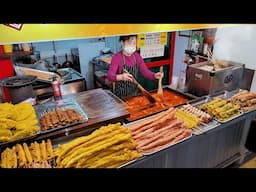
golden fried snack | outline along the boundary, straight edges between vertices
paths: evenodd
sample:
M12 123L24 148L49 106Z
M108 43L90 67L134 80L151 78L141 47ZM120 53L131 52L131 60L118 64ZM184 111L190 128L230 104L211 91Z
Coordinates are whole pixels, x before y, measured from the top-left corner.
M79 146L79 148L85 148L85 147L89 150L91 148L95 147L95 145L100 144L100 142L106 143L107 141L108 143L108 139L112 139L112 137L117 135L124 134L129 134L131 133L127 130L129 129L122 130L124 129L118 129L111 132L112 133L97 136L97 137L90 140L86 142ZM76 150L76 148L73 149L68 153L65 155L67 156L72 153L72 152Z
M11 140L11 137L4 136L0 136L0 142L7 142Z
M41 159L42 161L47 160L47 153L45 141L44 140L38 145L40 145L41 157Z
M17 168L18 166L18 159L16 151L16 147L14 146L13 146L10 152L10 157L11 155L10 160L10 165L11 167L9 168Z
M18 114L15 120L18 121L24 120L31 116L34 112L35 114L34 109L31 104L27 102L22 102L24 103L21 103L14 105L14 110L16 110Z
M68 115L67 110L65 110L61 112L63 117L64 117L65 120L63 121L66 123L71 123L72 122L72 118L71 120Z
M88 168L111 168L117 167L125 163L137 158L141 157L142 155L136 151L128 150L123 150L116 153L114 153L109 156L107 156L95 162L90 166Z
M110 162L111 164L106 165L105 163L105 167L108 168L115 168L119 167L124 164L128 162L141 157L142 155L136 151L130 151L130 155L131 155L129 159L130 160L122 161L117 162L119 161L115 162L117 163L111 162Z
M22 130L29 129L31 127L37 126L38 128L38 120L35 118L31 119L27 119L22 121L18 121L16 125L16 130Z
M57 159L57 163L60 163L60 161L70 154L71 154L78 148L91 146L92 144L99 143L99 141L106 141L106 139L116 135L120 133L126 133L130 134L129 130L125 128L120 128L120 124L112 124L114 125L104 126L98 130L94 131L91 135L83 137L78 138L67 144L64 144L62 147L63 150L59 152L57 149L57 152L59 155Z
M68 115L71 120L72 118L72 121L79 121L83 119L83 118L80 114L80 113L73 109L68 109L66 110Z
M41 160L41 154L40 147L39 142L38 144L35 140L34 144L36 157L36 161L34 162L40 162Z
M0 122L1 124L5 124L7 126L4 128L9 129L14 128L16 126L17 122L11 119L4 118L0 118Z
M42 117L41 117L40 121L41 129L42 131L46 131L47 130L46 117L44 116Z
M10 148L6 148L1 154L1 167L3 168L7 168L7 150Z
M90 155L92 155L92 154L105 149L112 145L114 145L120 142L122 142L129 139L132 136L129 134L121 134L119 135L113 136L112 138L108 139L105 141L97 143L95 146L88 150L87 148L83 148L79 149L73 154L68 157L62 161L62 165L67 168L70 167L74 167L81 158L86 158Z
M54 153L52 144L50 139L47 139L46 148L48 154L48 158L50 158L54 157Z
M11 168L11 150L12 149L8 148L6 150L6 168Z
M83 118L81 114L75 110L72 109L73 114L76 118L76 121L80 121L84 119Z
M90 163L92 164L87 167L90 168L104 168L105 163L106 164L109 164L109 162L115 163L116 162L115 158L118 156L120 156L124 154L125 153L124 150L121 150L114 152L104 157L97 160L97 161Z
M19 144L17 144L16 147L18 155L18 161L19 167L23 167L26 163L27 162L26 158L25 153L21 145Z
M43 116L45 117L46 130L47 129L55 127L54 126L51 121L51 119L49 115L47 114Z
M29 129L26 129L22 130L14 131L14 135L12 136L11 140L14 140L26 137L27 136L34 134L32 133L31 132Z
M59 120L57 114L53 111L51 112L50 112L46 115L50 115L49 116L53 125L56 126L58 125Z
M31 143L30 147L29 147L33 161L34 162L40 162L41 158L40 157L40 150L39 146L37 142L34 142L35 143ZM37 143L37 146L36 144Z
M23 143L23 146L26 158L28 163L31 164L33 161L32 156L28 147L26 143Z
M26 168L52 168L50 164L46 161L41 161L43 162L34 162L31 164L26 166Z
M63 111L59 109L58 110L57 108L56 113L60 122L65 122L65 116L63 115Z
M12 119L13 120L15 119L15 115L17 114L14 114L15 110L14 109L14 105L11 104L6 102L7 103L0 103L0 118Z
M75 112L74 114L72 109L67 109L66 112L70 120L72 120L72 122L76 121L76 119Z
M6 129L0 129L0 137L11 137L12 136L12 132L10 130ZM1 128L1 123L0 126Z
M83 159L80 161L78 163L76 167L79 168L81 168L91 166L91 164L104 157L113 154L115 152L119 151L123 151L125 149L135 149L136 145L136 144L133 139L128 139L130 140L124 141L124 142L117 145L113 145L103 151L99 151L99 152L92 154L94 155L89 156L85 159Z

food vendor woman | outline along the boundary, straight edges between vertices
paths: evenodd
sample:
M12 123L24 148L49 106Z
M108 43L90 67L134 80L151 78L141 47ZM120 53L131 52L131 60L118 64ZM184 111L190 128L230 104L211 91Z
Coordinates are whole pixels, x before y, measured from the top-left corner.
M138 90L136 86L132 81L132 76L137 80L139 72L143 75L143 77L150 80L154 80L163 77L163 73L158 72L156 73L152 72L148 69L139 53L136 51L137 39L137 35L129 35L120 37L120 42L122 46L122 50L113 55L108 73L108 80L115 83L113 90L118 97L123 98L136 95ZM123 71L126 69L129 73Z

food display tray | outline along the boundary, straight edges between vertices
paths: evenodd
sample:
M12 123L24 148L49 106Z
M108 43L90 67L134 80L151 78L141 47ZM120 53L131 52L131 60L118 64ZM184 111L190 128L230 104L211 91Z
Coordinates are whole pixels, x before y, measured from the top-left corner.
M206 96L201 98L201 99L195 101L187 102L190 104L195 107L199 107L197 106L207 103L211 101L215 98L220 97L218 98L226 99L230 98L233 94L226 91L223 91L225 92L215 94L213 95ZM214 117L214 121L215 120L220 123L225 123L230 121L244 114L240 109L239 112L239 113L233 116L232 116L226 120L224 121L217 119L219 118ZM214 126L215 127L218 125Z
M123 164L116 168L122 168L135 162L143 158L143 155L142 157L132 160Z
M204 133L216 127L221 124L218 121L213 118L213 119L208 122L209 123L200 122L200 124L194 128L192 128L192 133L195 135L199 135ZM194 107L196 107L202 104L209 102L211 99L211 98L207 96L187 103L193 106ZM179 108L181 109L183 105L178 107Z
M19 143L21 144L28 141L29 140L35 139L38 135L39 133L40 135L40 128L39 128L37 133L34 134L29 136L25 136L25 137L9 141L5 142L0 142L0 152L6 148L6 147L10 147L14 145Z
M223 123L229 122L230 121L238 117L243 115L244 113L241 111L239 111L239 113L235 115L232 116L226 120L220 120L217 118L215 118L218 122Z
M193 133L192 131L191 135L187 136L189 137L184 138L181 140L175 143L169 144L167 144L161 148L153 152L149 153L139 152L143 155L150 155L165 149L179 143L188 139L191 137L192 137ZM149 119L155 116L154 114L153 116L149 116L142 119L137 120L129 123L124 123L123 126L129 129L129 126L134 125L136 123L138 123L144 120Z
M167 144L161 148L153 152L145 153L147 152L142 152L140 153L146 156L147 155L151 155L158 152L170 147L182 142L192 137L193 134L192 133L187 137L183 138L183 139L178 141L175 143Z
M40 127L41 129L40 119L42 116L48 112L54 111L54 110L59 108L62 109L73 109L79 113L83 118L82 120L70 123L68 123L64 125L60 125L57 127L45 130L44 131L40 129L40 132L43 133L50 132L61 129L78 124L88 121L88 116L74 99L63 99L60 105L54 102L48 103L43 104L34 106L36 112Z
M132 122L152 116L164 111L172 107L177 107L186 103L189 101L193 101L198 98L198 97L191 95L187 93L184 93L180 91L173 89L167 86L163 86L163 90L168 92L173 93L177 96L187 99L187 100L188 101L177 104L171 105L173 106L168 106L167 104L163 107L151 112L145 113L145 111L151 108L154 108L154 105L149 105L151 104L140 106L133 106L137 108L137 110L133 111L134 113L143 111L144 114L133 119L129 119L129 118L124 119L125 123L129 123ZM126 102L127 108L129 108L129 103L128 105L127 101L138 96L140 96L143 94L137 94L139 95L128 97L123 99L124 102ZM151 90L150 93L157 93L157 90ZM130 111L128 109L126 110ZM167 99L169 98L164 98Z
M198 126L192 129L192 133L195 135L199 135L207 132L208 131L209 131L215 128L221 124L219 122L215 120L212 120L208 123L202 123Z

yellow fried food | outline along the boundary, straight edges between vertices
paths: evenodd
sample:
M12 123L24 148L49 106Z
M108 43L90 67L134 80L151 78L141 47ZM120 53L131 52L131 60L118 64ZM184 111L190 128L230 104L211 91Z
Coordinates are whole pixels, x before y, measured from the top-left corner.
M118 167L123 164L127 162L138 158L142 156L141 154L136 151L128 150L124 150L124 151L114 154L111 155L103 158L96 162L95 162L90 166L87 168L114 168Z
M111 124L107 126L103 126L99 129L95 131L91 134L87 136L76 139L66 144L60 145L56 151L57 159L57 167L73 168L92 167L107 167L120 165L129 161L134 158L138 158L142 155L135 150L137 145L133 139L130 131L126 128L122 127L120 123L117 124ZM113 156L115 158L123 154L123 157L113 162L108 162L113 160Z
M78 150L73 154L69 157L65 159L62 163L63 163L64 167L68 168L69 167L74 167L77 162L82 158L85 158L90 155L97 152L105 149L112 145L116 145L115 144L126 140L130 138L130 135L126 134L122 134L115 136L111 139L108 141L104 143L100 142L100 144L95 144L97 145L89 150L85 148L82 148Z
M11 140L11 137L4 136L0 136L0 142L7 142Z
M41 159L42 160L47 160L47 153L45 141L44 140L38 145L40 145Z
M0 118L5 118L9 119L7 118L12 118L13 116L13 112L14 106L12 104L5 102L7 103L0 103Z
M7 124L3 123L0 123L0 129L7 129L8 128Z
M34 162L40 162L41 160L41 154L40 156L41 153L39 143L35 142L34 141L35 153L36 157L36 161Z
M32 133L28 130L21 130L19 131L15 131L13 137L12 135L11 140L15 140L18 139L23 138L30 135Z
M96 138L100 135L103 136L108 134L119 128L121 124L119 123L115 124L112 124L108 126L103 126L99 129L93 132L93 133L88 136L84 136L76 139L71 142L67 143L68 144L63 144L62 147L57 149L56 154L58 154L57 163L61 161L65 156L67 154L73 149L79 146L80 145L85 143Z
M89 148L90 147L94 147L94 144L97 143L101 142L102 141L106 142L107 140L107 139L111 138L116 135L123 133L127 134L131 134L130 133L128 129L115 129L115 130L107 134L100 134L96 137L89 140L78 146L77 146L64 155L60 157L64 158L70 154L71 154L78 148L85 148L85 146L88 150Z
M9 148L6 148L1 154L1 167L3 168L7 168L7 149Z
M31 104L27 102L23 102L23 103L16 104L14 107L18 114L19 115L15 117L17 118L14 120L19 121L26 119L33 113L34 113L34 109Z
M9 164L10 162L10 168L17 168L18 166L18 159L16 151L16 147L14 145L10 151L10 157L9 162L10 160Z
M50 139L47 139L46 147L48 155L49 158L54 157L54 152L51 141Z
M4 151L6 151L6 167L4 168L11 168L11 150L12 149L8 148Z
M32 156L28 147L26 143L23 143L23 146L26 158L28 163L31 164L33 161Z
M10 130L6 129L0 129L0 137L11 137L12 136L12 132Z
M21 167L25 166L26 162L27 162L26 158L25 153L21 145L22 144L17 144L16 147L18 155L18 161L19 167Z
M122 150L128 149L130 150L135 149L136 145L136 143L131 139L127 140L129 141L124 141L124 142L117 145L113 145L106 149L107 150L101 151L90 156L85 159L86 158L81 159L76 166L78 168L82 168L91 166L93 163L103 158L104 157L108 156L119 151L124 151Z
M28 124L24 123L18 122L16 126L16 130L25 130L31 128L29 127L33 127L37 126L37 121L35 120L32 121L27 123Z
M176 116L184 121L186 126L191 129L196 127L196 126L200 124L200 119L198 117L191 115L191 114L181 110L182 109L177 109L176 112L175 116L176 114Z
M10 129L15 127L16 125L16 121L10 119L4 118L0 118L0 124L5 124L6 125L6 129Z

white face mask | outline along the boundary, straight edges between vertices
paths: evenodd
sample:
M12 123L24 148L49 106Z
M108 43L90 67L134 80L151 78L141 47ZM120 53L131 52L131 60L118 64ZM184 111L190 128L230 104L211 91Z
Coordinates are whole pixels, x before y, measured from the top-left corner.
M129 55L133 54L136 50L136 47L134 46L125 46L124 48L125 52L129 54Z

